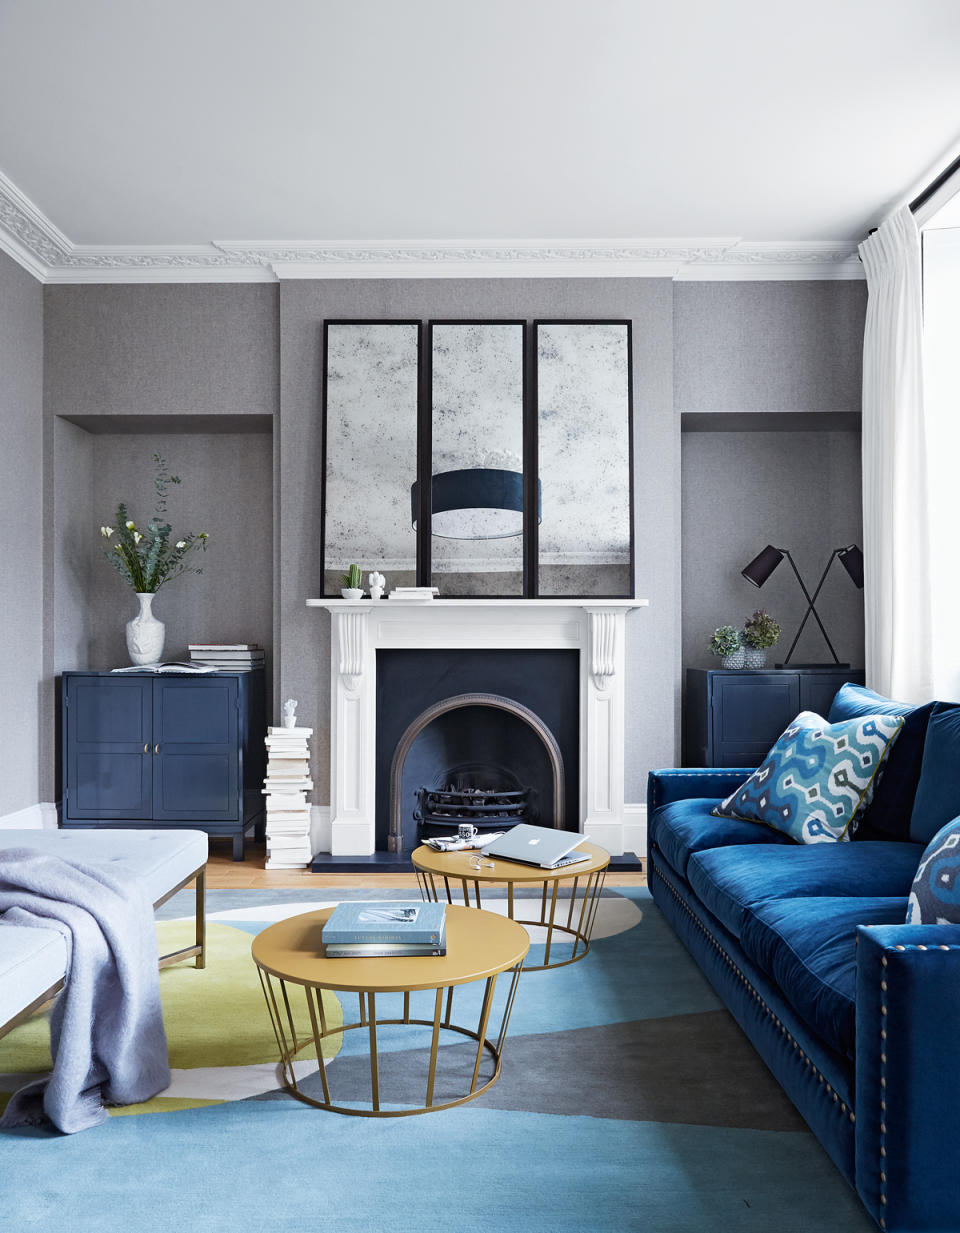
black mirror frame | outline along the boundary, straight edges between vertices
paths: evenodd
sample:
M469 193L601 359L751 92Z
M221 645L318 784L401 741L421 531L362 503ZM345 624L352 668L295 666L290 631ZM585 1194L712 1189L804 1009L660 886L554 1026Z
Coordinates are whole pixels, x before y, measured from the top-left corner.
M520 325L523 332L523 542L523 575L521 596L476 596L476 600L522 600L539 598L539 531L537 515L539 467L538 432L538 342L540 325L621 325L626 326L630 529L629 595L590 595L589 600L631 599L636 591L635 485L632 323L630 319L573 318L551 319L460 319L353 318L323 320L321 389L321 499L320 522L321 554L321 594L326 598L337 598L325 594L326 562L326 542L328 347L329 327L341 325L397 325L416 326L418 352L416 477L419 487L416 560L416 580L419 587L432 585L431 523L432 519L432 356L433 327L437 325ZM561 604L566 596L549 597Z

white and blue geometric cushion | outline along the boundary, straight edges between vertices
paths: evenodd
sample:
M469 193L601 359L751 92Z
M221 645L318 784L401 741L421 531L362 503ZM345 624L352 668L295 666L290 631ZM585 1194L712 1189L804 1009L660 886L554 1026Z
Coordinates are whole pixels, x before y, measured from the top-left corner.
M846 841L850 838L852 824L869 803L880 769L905 720L899 715L864 715L832 724L813 712L801 712L778 739L759 768L712 813L765 824L805 844Z
M940 829L930 841L921 859L908 901L907 924L922 924L960 923L960 818L956 818Z

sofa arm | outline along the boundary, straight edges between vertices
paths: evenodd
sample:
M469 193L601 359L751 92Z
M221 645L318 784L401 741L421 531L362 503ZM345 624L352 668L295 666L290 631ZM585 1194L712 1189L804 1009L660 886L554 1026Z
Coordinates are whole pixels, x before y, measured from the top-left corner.
M695 798L723 799L739 787L756 768L692 768L651 770L648 775L647 799L648 817L656 809L676 801Z
M960 925L909 925L859 926L857 936L856 1033L856 1187L868 1210L887 1233L960 1230L960 1098Z

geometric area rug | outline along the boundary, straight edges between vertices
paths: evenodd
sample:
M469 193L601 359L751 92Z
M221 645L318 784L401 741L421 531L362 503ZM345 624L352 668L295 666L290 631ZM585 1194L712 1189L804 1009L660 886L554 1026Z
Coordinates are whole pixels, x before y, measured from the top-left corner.
M642 887L604 891L588 957L568 967L521 975L498 1083L471 1104L421 1116L391 1119L354 1118L316 1110L288 1096L278 1083L276 1045L249 950L251 937L272 921L344 900L420 898L417 890L213 891L208 894L208 966L203 972L185 965L160 972L173 1081L169 1091L144 1105L118 1110L101 1126L71 1136L35 1129L0 1132L0 1198L3 1228L15 1233L187 1233L502 1233L770 1233L871 1233L875 1227ZM430 1033L407 1029L394 1035L381 1028L381 1085L385 1104L407 1100L407 1080L421 1086ZM13 1089L50 1067L46 1019L36 1018L0 1040L0 1107ZM338 1104L369 1098L369 1070L360 1031L331 1039L326 1070ZM157 914L163 950L192 928L192 892L175 896ZM318 1065L305 1054L297 1075L308 1092ZM542 941L533 930L530 963L542 962ZM505 902L485 893L484 907L505 912ZM333 998L326 1006L328 1022L343 1022Z

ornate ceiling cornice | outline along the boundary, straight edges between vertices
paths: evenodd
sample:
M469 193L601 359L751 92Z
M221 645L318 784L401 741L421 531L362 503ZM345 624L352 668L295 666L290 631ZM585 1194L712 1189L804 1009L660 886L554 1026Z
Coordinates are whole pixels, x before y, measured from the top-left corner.
M656 277L686 280L801 279L842 279L863 277L853 242L746 242L734 237L665 240L493 241L382 242L370 243L213 242L194 246L76 246L0 172L0 247L44 283L275 281L279 279L485 277Z

